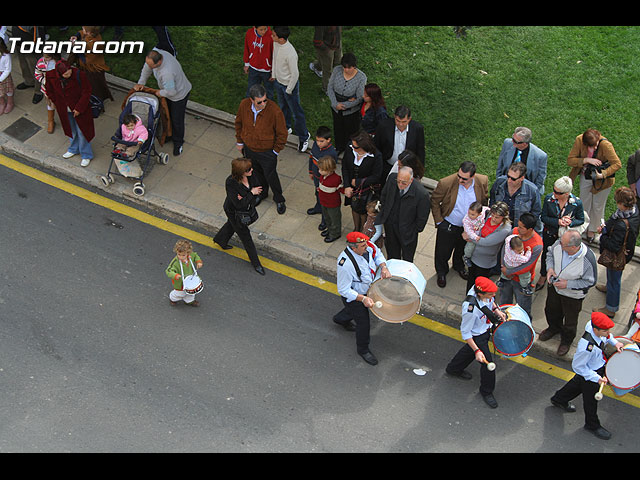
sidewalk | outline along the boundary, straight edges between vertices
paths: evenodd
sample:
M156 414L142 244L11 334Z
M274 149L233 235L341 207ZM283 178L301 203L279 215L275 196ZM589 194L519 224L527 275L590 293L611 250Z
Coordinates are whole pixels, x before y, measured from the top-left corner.
M213 235L227 221L222 208L225 196L224 181L230 173L230 162L237 154L233 124L234 115L189 102L186 123L186 141L182 155L173 158L171 142L157 150L169 153L168 165L156 164L144 181L146 192L141 198L133 194L134 181L115 175L115 183L105 188L99 178L108 171L112 146L111 137L116 130L122 101L134 83L107 75L115 102L105 101L105 113L95 120L96 136L92 142L95 158L87 168L81 167L79 155L67 160L61 158L69 143L56 117L56 130L52 135L46 132L46 105L44 100L36 105L32 104L33 89L15 91L16 107L10 114L0 115L0 148L6 155L14 155L164 214L198 226ZM353 226L349 207L343 207L343 234L341 240L326 245L317 228L319 216L307 216L306 210L315 203L313 184L307 174L308 154L297 152L297 137L291 135L288 147L280 155L278 169L288 209L284 215L278 215L271 196L257 207L261 218L250 228L260 255L279 257L329 278L335 278L337 256L345 247L344 239ZM444 315L458 325L466 283L452 270L448 276L445 290L436 286L434 260L435 229L432 216L420 237L414 262L427 280L421 313L425 315ZM640 283L638 256L625 268L622 281L621 308L616 317L615 335L626 334L626 326ZM575 346L593 309L604 306L604 295L593 288L584 300ZM533 326L538 334L546 327L544 312L546 288L534 294L533 309ZM558 345L557 337L545 343L537 341L533 347L554 355ZM606 270L599 265L598 277L603 284L606 280ZM434 179L424 179L427 188L433 189L437 183ZM16 86L23 80L14 68L13 77ZM230 244L243 248L235 235ZM563 359L570 361L574 352L573 348Z

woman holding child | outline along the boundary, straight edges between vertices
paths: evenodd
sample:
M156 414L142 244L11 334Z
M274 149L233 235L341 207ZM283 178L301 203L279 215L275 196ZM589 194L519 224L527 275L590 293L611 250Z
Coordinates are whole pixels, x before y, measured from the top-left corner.
M509 209L505 202L498 201L491 206L488 217L485 221L481 229L479 237L475 240L476 245L470 258L470 265L466 288L465 292L467 292L474 286L476 278L480 276L486 277L490 277L490 271L495 265L498 254L507 236L512 233L512 228L509 218ZM471 238L464 231L462 236L466 242Z

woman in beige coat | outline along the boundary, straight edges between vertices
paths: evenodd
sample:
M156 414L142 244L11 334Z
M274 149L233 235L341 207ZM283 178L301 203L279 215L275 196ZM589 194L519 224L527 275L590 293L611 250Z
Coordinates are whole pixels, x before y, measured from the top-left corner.
M603 218L608 195L615 181L615 172L621 168L622 164L612 144L598 131L594 129L588 129L582 134L577 136L568 157L567 162L571 169L569 176L572 180L580 176L580 191L579 196L583 203L584 211L588 216L590 222L585 233L588 241L592 241Z

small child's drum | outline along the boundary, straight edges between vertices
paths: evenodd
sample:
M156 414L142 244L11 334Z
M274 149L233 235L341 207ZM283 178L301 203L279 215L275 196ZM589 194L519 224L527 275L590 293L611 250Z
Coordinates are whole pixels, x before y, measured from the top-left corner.
M187 276L183 279L183 288L186 293L194 295L201 292L203 288L203 284L200 278L196 273L191 275Z
M418 268L413 263L395 259L390 259L385 262L392 276L386 279L381 279L381 269L378 270L367 294L376 304L370 310L381 320L391 323L402 323L408 320L420 310L423 294L426 287L426 280Z
M523 308L517 305L503 305L500 307L506 314L507 320L501 323L495 330L493 334L493 341L496 351L505 356L526 355L535 340L535 332L532 326L529 316Z

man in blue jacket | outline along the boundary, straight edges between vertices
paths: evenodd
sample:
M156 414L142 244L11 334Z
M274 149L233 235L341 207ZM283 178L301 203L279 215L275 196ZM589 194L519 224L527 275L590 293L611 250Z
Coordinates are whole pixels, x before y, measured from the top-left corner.
M535 232L542 233L542 224L540 219L541 209L541 201L539 191L535 184L534 184L526 178L527 167L522 162L511 164L505 175L498 177L491 187L490 194L490 206L499 201L504 201L509 207L509 214L512 225L517 225L521 214L525 212L529 212L533 214L537 220L535 228Z
M537 146L531 143L531 139L532 135L531 130L525 127L517 127L511 138L505 139L498 159L498 164L496 172L496 178L507 174L509 167L514 163L523 162L527 168L527 173L526 178L530 181L535 184L539 191L540 197L544 194L546 174L547 174L547 154Z

